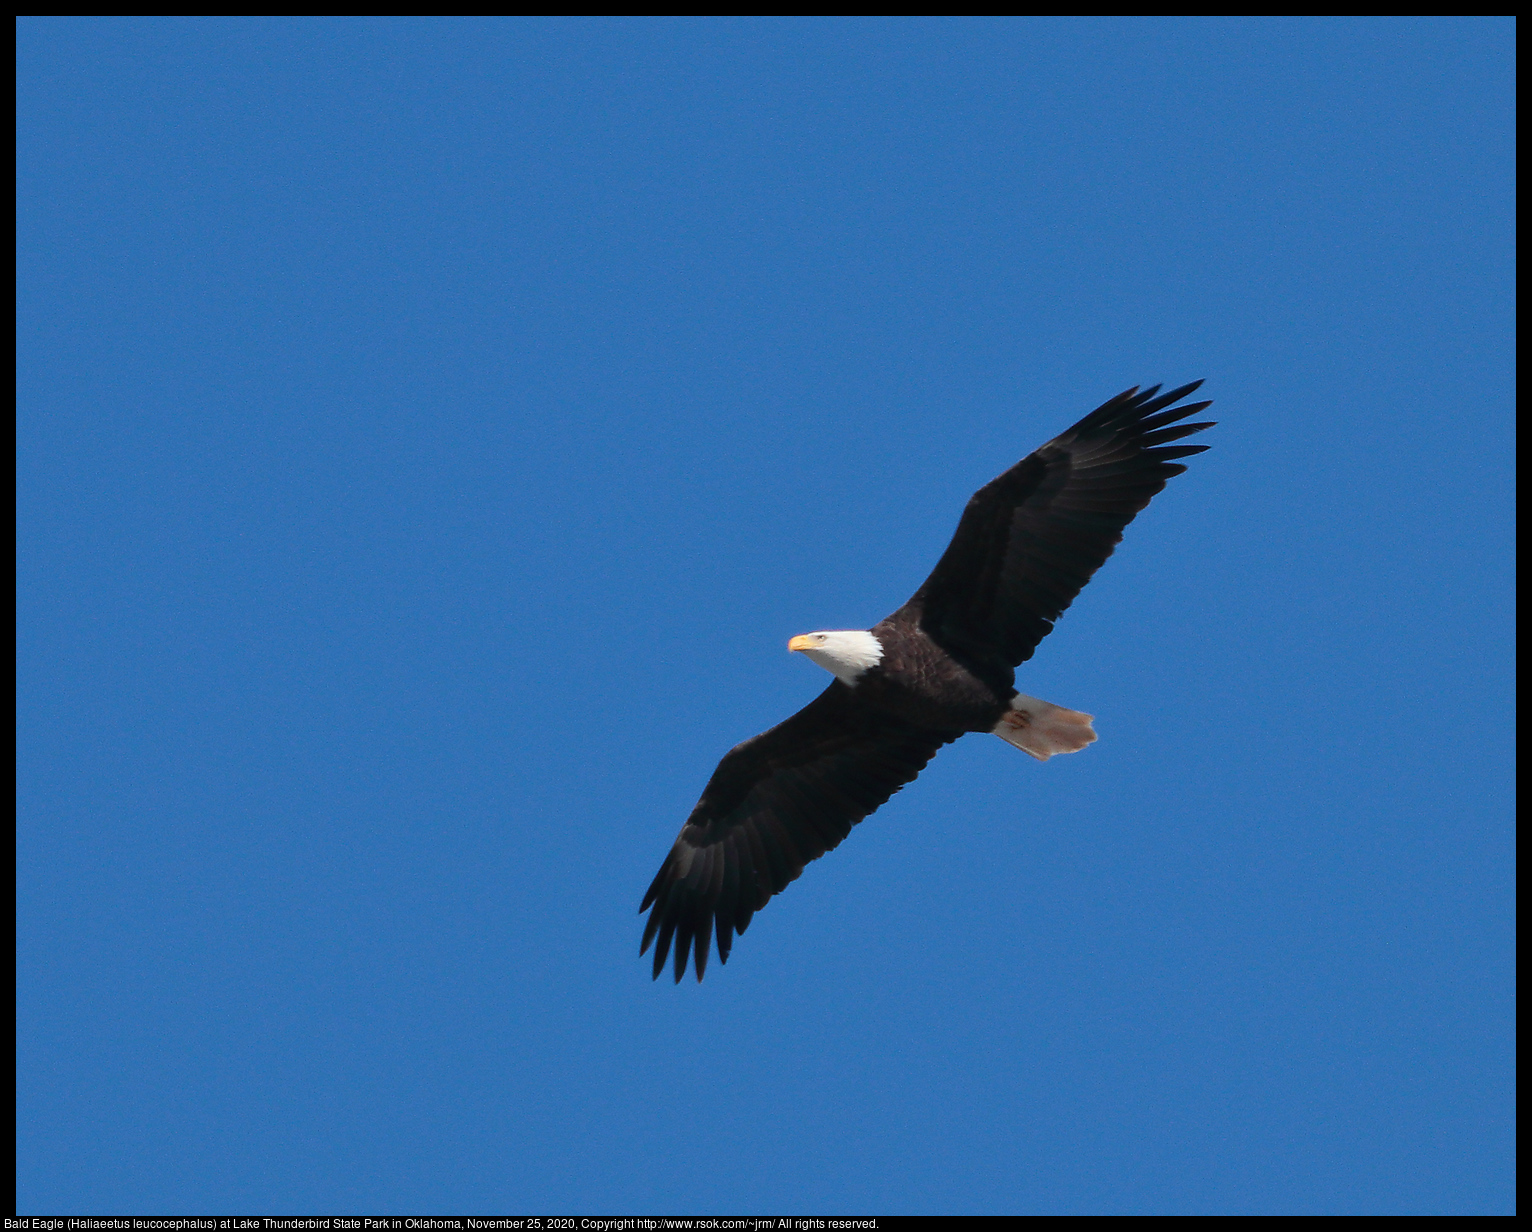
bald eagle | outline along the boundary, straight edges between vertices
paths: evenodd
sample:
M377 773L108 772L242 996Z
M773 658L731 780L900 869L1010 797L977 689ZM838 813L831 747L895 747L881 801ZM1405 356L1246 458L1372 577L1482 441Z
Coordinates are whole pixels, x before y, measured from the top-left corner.
M650 911L639 953L654 943L653 975L658 978L674 942L674 978L679 983L691 952L698 981L705 973L712 936L722 963L757 911L921 771L939 749L967 732L991 733L1039 760L1079 750L1096 739L1091 716L1016 692L1014 674L1121 540L1123 529L1183 467L1173 460L1202 452L1207 446L1169 444L1214 425L1180 422L1211 402L1173 406L1203 383L1198 381L1160 395L1158 386L1119 394L975 493L933 572L905 605L867 631L820 631L795 637L787 644L836 677L824 692L788 720L736 746L722 759L644 897L639 913Z

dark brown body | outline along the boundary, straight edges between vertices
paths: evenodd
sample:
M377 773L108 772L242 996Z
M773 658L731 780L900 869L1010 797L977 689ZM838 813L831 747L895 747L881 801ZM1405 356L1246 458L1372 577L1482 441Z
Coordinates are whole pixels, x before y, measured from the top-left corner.
M910 620L905 607L870 630L884 648L884 660L858 678L854 687L860 700L918 726L939 731L990 732L1008 710L1014 691L1014 670L963 662Z

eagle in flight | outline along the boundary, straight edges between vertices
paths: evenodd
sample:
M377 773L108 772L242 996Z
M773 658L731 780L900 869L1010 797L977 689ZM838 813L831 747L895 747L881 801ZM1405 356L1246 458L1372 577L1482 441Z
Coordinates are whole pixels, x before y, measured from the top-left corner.
M719 764L644 897L639 913L649 912L639 953L654 945L653 973L657 979L673 947L675 980L679 983L691 955L698 981L704 976L713 937L722 963L757 911L921 771L940 748L969 732L991 733L1039 760L1079 750L1096 739L1089 715L1016 692L1013 677L1119 542L1126 526L1183 466L1176 461L1208 447L1171 444L1213 425L1181 422L1211 403L1173 405L1202 385L1200 380L1161 395L1158 386L1119 394L973 494L936 568L907 603L867 631L813 631L787 643L835 676L827 689L790 719L734 747Z

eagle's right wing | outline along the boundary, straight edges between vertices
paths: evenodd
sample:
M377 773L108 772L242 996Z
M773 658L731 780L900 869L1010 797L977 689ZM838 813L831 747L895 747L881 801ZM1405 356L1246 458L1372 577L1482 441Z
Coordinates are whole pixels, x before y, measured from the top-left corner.
M921 729L862 703L853 689L837 679L812 703L779 725L735 747L722 759L644 898L639 912L651 911L643 936L641 954L656 940L653 975L657 978L675 939L675 981L680 981L692 949L697 980L702 980L709 952L710 932L715 932L720 961L727 961L734 933L743 934L754 914L801 873L805 865L838 845L855 825L916 776L940 747L963 733Z
M1159 386L1118 395L975 493L968 504L952 540L935 569L904 610L942 647L970 658L1014 666L1026 660L1122 538L1124 528L1172 478L1186 469L1173 460L1205 451L1206 446L1169 444L1213 425L1177 423L1211 404L1205 401L1174 408L1170 405L1200 387L1200 380L1156 397Z

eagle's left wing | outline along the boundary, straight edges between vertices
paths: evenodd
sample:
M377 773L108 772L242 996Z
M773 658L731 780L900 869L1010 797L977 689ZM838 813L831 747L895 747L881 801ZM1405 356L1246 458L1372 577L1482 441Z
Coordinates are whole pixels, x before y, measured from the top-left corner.
M641 954L656 940L653 975L657 978L675 941L674 974L679 983L692 950L697 980L703 979L712 932L716 932L719 961L727 961L734 933L743 935L754 913L801 874L805 865L838 845L855 825L916 776L938 749L963 733L919 728L862 703L855 690L837 679L818 698L781 724L735 747L722 759L645 896L639 912L652 910L643 935Z

